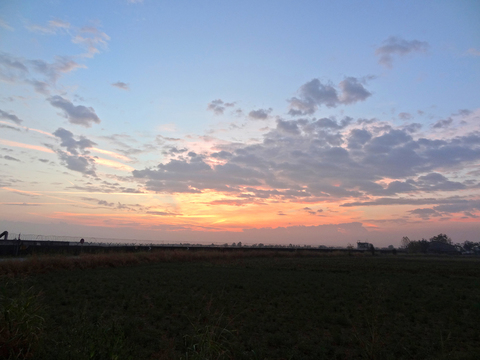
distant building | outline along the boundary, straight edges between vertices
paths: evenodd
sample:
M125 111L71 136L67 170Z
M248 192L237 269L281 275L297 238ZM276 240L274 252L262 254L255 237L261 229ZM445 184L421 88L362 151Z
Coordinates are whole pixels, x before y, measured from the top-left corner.
M367 242L357 242L357 250L366 250L369 251L371 247L373 245Z

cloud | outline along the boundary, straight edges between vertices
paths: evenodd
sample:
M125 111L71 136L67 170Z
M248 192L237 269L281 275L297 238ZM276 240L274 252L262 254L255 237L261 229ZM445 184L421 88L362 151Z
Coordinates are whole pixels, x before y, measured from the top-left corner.
M94 163L91 158L87 156L71 155L62 151L58 151L59 158L62 162L62 164L72 171L76 171L82 173L86 175L96 176Z
M62 74L68 73L73 71L79 68L86 68L86 66L78 63L73 60L69 57L61 56L55 56L55 62L51 63L41 60L30 60L29 62L35 71L44 75L45 75L49 82L54 83L59 79Z
M181 215L181 214L169 212L167 211L147 211L146 214L158 216L176 216Z
M0 52L0 79L7 82L14 82L20 79L24 79L29 72L24 59L16 57L6 53Z
M394 128L381 122L366 122L345 118L339 121L333 118L288 120L277 119L275 128L265 133L262 141L251 144L225 144L208 153L193 152L184 147L176 157L154 167L132 171L134 178L148 190L169 193L200 193L213 190L228 196L230 204L243 204L238 200L272 199L279 201L306 202L337 201L344 199L374 196L388 196L404 194L421 196L469 189L476 184L453 180L446 174L459 168L468 168L480 160L480 134L476 133L442 139L414 138L411 133L402 127Z
M437 121L432 127L436 129L445 128L452 124L453 120L450 116L449 118Z
M6 21L0 18L0 27L9 31L14 31L14 28L9 25Z
M258 120L263 120L267 119L272 110L272 108L268 108L270 109L262 109L254 110L250 111L249 116L250 118Z
M53 63L37 59L29 60L13 56L6 53L0 53L0 79L7 82L16 83L25 83L33 86L34 90L39 93L49 95L49 88L54 86L60 77L67 73L74 71L80 68L86 68L86 66L75 61L71 57L61 56L56 56Z
M59 19L54 19L56 20L50 20L47 24L47 26L43 26L35 24L28 24L26 27L28 30L46 35L51 34L55 34L60 30L66 30L71 28L71 27L70 23L64 21Z
M375 55L379 56L379 63L384 66L390 68L392 67L393 63L394 56L404 56L411 53L419 53L426 52L429 47L429 43L416 40L409 41L393 36L392 36L383 41L383 45L379 47L375 51Z
M100 52L99 47L107 48L107 42L111 39L108 35L97 28L93 26L88 26L86 27L82 27L72 39L73 43L81 45L87 49L87 53L83 54L84 57L92 58L96 54Z
M322 216L320 215L323 211L323 209L313 210L309 207L305 207L301 210L303 210L309 214L311 215Z
M359 80L353 77L348 77L339 83L339 87L341 91L341 94L339 98L339 104L350 104L365 100L372 95L369 91L367 91L359 81Z
M468 55L476 57L480 56L480 50L473 48L471 48L467 50L466 53Z
M95 146L97 144L83 136L80 136L80 140L75 140L73 133L63 128L59 128L52 134L56 137L60 138L61 142L60 146L65 147L71 154L76 155L80 153L85 154L89 153L87 149Z
M130 90L129 85L129 84L122 82L119 81L115 83L110 84L113 86L123 90Z
M422 127L422 125L418 123L410 123L412 124L407 124L407 125L403 127L403 130L408 132L409 133L415 133L419 131Z
M365 89L361 81L353 77L348 77L339 83L338 87L339 91L332 83L322 83L319 79L315 78L301 86L298 92L298 97L294 97L288 100L290 109L289 114L293 116L302 115L312 115L320 106L333 107L340 105L346 105L365 100L372 95L369 91Z
M213 111L215 115L223 115L226 108L227 107L232 107L236 104L234 103L226 103L222 100L220 99L216 99L209 103L206 110Z
M20 162L20 160L16 158L12 157L8 155L6 155L2 157L6 160L13 161L15 161Z
M69 22L57 19L48 22L46 26L35 24L29 24L26 26L28 30L45 35L54 35L59 33L59 31L71 35L71 41L87 49L87 53L80 55L83 57L91 57L100 52L99 48L101 47L106 48L110 37L105 33L101 31L95 26L86 26L81 28L73 27Z
M87 127L91 127L93 123L100 123L100 119L96 114L94 109L91 107L87 107L80 105L76 106L68 100L65 99L58 95L56 95L47 99L52 106L62 109L66 118L67 118L70 123L75 124L81 125Z
M402 112L398 114L398 117L403 120L410 120L414 117L409 113L405 112Z
M432 217L439 217L442 215L441 214L434 210L429 208L419 208L421 209L417 209L409 211L410 214L415 215L425 220L427 220L431 218Z
M460 204L463 206L469 202L469 200L456 196L443 199L431 198L378 198L374 200L370 201L359 201L347 203L340 205L342 207L348 207L371 206L380 206L411 205L418 206L423 205L446 204L448 205L453 204L457 205Z
M20 132L22 131L21 128L13 126L6 124L0 122L0 128L2 128L16 131Z
M4 111L0 109L0 118L9 120L19 125L20 123L21 125L22 120L15 115Z

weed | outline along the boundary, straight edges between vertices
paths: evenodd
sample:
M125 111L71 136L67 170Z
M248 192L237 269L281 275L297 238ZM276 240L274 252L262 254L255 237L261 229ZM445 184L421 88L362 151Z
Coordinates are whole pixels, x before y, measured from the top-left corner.
M354 338L359 344L364 358L372 360L383 358L381 353L386 341L385 328L385 319L386 315L384 308L385 296L385 291L382 285L373 286L369 283L366 288L366 296L364 296L364 301L365 305L358 307L355 316L355 323L352 322L352 327Z
M35 352L43 331L44 318L40 316L42 309L39 299L40 295L34 291L33 287L25 288L24 283L18 284L14 282L5 284L0 295L0 358L9 359L25 359L32 358ZM11 290L12 287L16 293L14 296L8 295L7 290Z
M184 337L185 349L184 356L180 359L191 360L202 360L209 359L213 360L230 359L234 358L232 351L233 346L232 343L234 336L231 331L227 328L229 324L225 322L224 314L223 311L213 316L210 316L210 306L208 306L206 318L207 320L207 324L199 324L202 317L201 315L197 323L191 322L194 332L192 336L186 335Z

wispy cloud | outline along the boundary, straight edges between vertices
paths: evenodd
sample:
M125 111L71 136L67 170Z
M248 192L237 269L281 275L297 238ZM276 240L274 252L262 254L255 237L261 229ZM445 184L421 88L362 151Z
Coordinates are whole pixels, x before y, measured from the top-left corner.
M7 30L12 31L14 31L14 28L8 24L5 20L0 18L0 27Z
M22 120L15 115L4 111L0 109L0 118L6 119L12 121L17 124L21 124Z
M0 143L6 146L16 147L33 150L40 151L48 153L54 153L54 151L48 148L41 146L34 145L22 143L17 142L3 139L0 139Z

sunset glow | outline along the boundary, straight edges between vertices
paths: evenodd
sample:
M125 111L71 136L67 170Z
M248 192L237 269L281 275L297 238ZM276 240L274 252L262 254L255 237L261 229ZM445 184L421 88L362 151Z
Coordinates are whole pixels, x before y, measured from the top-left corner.
M0 6L0 141L0 231L29 233L120 238L170 242L301 244L339 246L365 239L379 246L398 245L403 235L414 239L447 233L455 242L480 241L480 7L474 2L445 1L440 4L410 1L386 5L381 0L367 3L304 1L300 7L294 2L232 2L202 6L196 3L116 0L112 2L3 2Z

